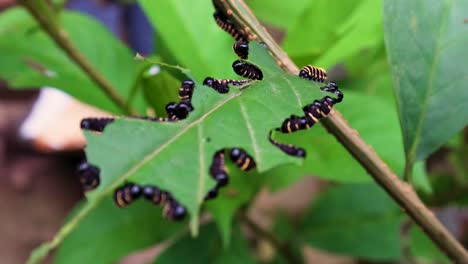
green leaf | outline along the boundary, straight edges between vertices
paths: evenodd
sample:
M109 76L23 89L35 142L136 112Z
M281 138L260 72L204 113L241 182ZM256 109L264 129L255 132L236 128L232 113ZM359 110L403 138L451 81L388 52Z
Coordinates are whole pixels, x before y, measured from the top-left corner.
M260 188L260 184L264 181L264 177L255 172L249 173L249 177L244 177L243 172L228 161L227 166L229 172L230 180L229 185L225 188L221 189L216 200L208 201L205 205L207 209L212 215L221 233L223 243L225 247L229 246L231 238L233 219L236 211L251 200Z
M308 5L311 0L293 0L286 3L285 1L281 0L248 0L247 3L249 7L253 12L256 16L256 17L262 21L275 26L276 27L288 30L297 24L299 19L304 11L304 6Z
M178 90L174 89L174 87L180 86L180 81L171 75L167 68L157 65L153 65L146 70L143 74L141 78L141 82L143 93L150 106L154 109L156 116L164 116L166 113L165 109L165 105L169 102L173 102L178 101Z
M263 70L264 80L254 82L247 88L240 90L233 87L229 94L219 94L211 88L201 85L197 80L192 101L195 109L187 119L177 122L149 122L144 120L121 118L109 125L101 135L85 131L87 142L86 152L88 161L100 168L101 183L97 189L87 194L88 201L72 220L60 230L58 238L54 240L52 246L58 244L104 199L112 194L116 188L128 180L141 184L152 184L170 192L182 204L186 207L190 215L192 233L197 234L199 211L207 191L215 185L208 172L214 152L223 148L239 147L246 150L255 160L257 164L256 170L261 173L281 164L292 163L301 164L301 159L288 156L270 143L268 139L269 130L280 126L284 118L292 114L301 114L301 107L327 94L319 89L320 84L305 80L293 75L282 72L266 49L257 43L251 43L249 60ZM241 177L252 178L255 184L256 171L243 173ZM242 195L230 199L244 199ZM234 214L226 210L224 214Z
M209 75L218 78L220 77L227 78L234 76L230 70L222 65L230 65L235 58L232 52L229 51L234 41L229 35L221 30L216 24L213 18L214 8L211 1L185 0L183 1L164 1L140 0L142 7L163 41L164 48L168 50L171 55L171 59L176 61L184 67L191 69L195 77L200 79Z
M468 2L464 1L449 0L439 1L435 0L427 1L423 0L409 1L398 0L394 1L384 0L384 23L385 37L389 60L392 68L394 88L399 112L406 154L410 166L415 161L422 160L444 143L458 131L468 124L468 109L465 104L468 99L468 91L466 87L468 83L467 73L468 63L464 55L468 44L468 28L464 22L468 8Z
M366 49L372 49L383 44L382 19L382 2L379 0L362 0L347 21L338 28L337 33L340 34L340 38L327 47L325 52L317 59L316 64L325 67L329 67L337 63L342 61L355 54L358 54Z
M318 199L306 216L303 225L303 229L297 234L304 238L309 245L334 253L380 261L400 259L401 255L400 250L401 246L400 231L400 226L403 216L400 210L388 196L385 192L375 185L344 185L330 189Z
M114 263L131 252L147 247L168 238L182 227L180 224L170 223L163 219L161 209L143 201L134 202L136 204L124 209L120 209L116 207L111 199L107 199L88 215L83 220L63 242L56 254L54 259L54 263ZM70 217L74 217L73 212Z
M232 243L229 248L224 249L222 246L221 240L213 224L209 224L202 227L199 236L195 239L188 236L183 237L177 241L156 258L154 262L159 264L186 263L189 257L191 263L198 263L202 264L213 263L256 263L250 254L247 243L238 226L234 229Z
M0 78L7 80L10 86L17 88L25 88L45 86L50 86L58 88L84 102L114 113L122 112L96 85L85 73L72 62L38 26L34 20L23 10L19 8L12 8L0 15L0 54L2 58L0 62ZM134 60L132 52L116 39L101 25L87 16L65 11L60 16L62 24L71 40L90 62L115 87L122 97L127 98L139 66ZM141 96L136 98L134 106L143 111L145 105ZM91 41L98 35L100 41Z
M322 67L329 67L366 48L378 46L382 42L381 15L381 1L369 0L355 0L349 1L327 0L319 0L315 1L310 1L302 15L295 25L287 34L283 44L284 48L291 57L299 64L307 64L313 61ZM313 41L310 40L313 35Z
M264 80L252 84L248 89L240 90L233 88L229 94L221 95L197 82L192 100L195 110L186 120L174 123L157 123L138 120L124 119L118 120L107 127L105 132L101 135L86 133L88 145L86 149L88 160L101 168L101 184L97 190L87 195L92 199L107 195L125 180L130 180L146 184L153 184L171 192L177 200L186 206L192 217L192 231L196 230L199 209L208 190L214 186L214 182L207 173L215 151L225 148L242 147L255 159L259 174L281 164L290 163L301 163L300 159L286 155L268 141L268 134L270 130L280 126L283 120L291 114L301 114L302 106L313 101L311 98L321 98L326 94L318 89L318 84L284 73L276 65L266 49L257 43L252 43L250 47L251 53L248 58L263 70Z

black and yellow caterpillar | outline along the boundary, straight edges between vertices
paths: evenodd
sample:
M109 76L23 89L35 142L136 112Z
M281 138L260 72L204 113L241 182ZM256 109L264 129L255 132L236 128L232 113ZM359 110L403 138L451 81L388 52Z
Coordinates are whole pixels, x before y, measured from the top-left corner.
M247 153L244 149L238 148L232 148L230 154L230 158L240 169L244 171L248 171L256 167L256 164L253 158L249 155Z
M156 205L164 205L163 212L163 216L168 219L172 220L177 221L184 219L188 211L172 197L169 192L164 191L154 186L148 185L142 188L143 197L147 200Z
M211 189L208 192L205 197L205 200L214 199L218 194L219 189L225 186L229 183L229 177L227 169L225 163L225 149L221 149L214 154L210 168L210 176L216 181L216 185ZM232 162L243 171L249 171L255 168L256 164L253 158L244 150L240 148L231 148L229 156Z
M235 73L246 78L254 80L262 80L263 78L263 74L261 70L256 66L240 60L236 60L232 65L232 67Z
M79 180L80 182L85 191L90 191L96 189L100 183L100 169L97 167L85 161L78 166L77 172L78 170Z
M229 177L225 163L225 149L222 149L214 153L213 157L209 172L211 177L216 181L216 185L211 189L208 192L205 197L205 200L214 199L218 194L218 190L225 186L229 183Z
M312 104L307 105L303 107L304 117L301 117L293 115L283 121L281 127L275 129L284 133L290 133L301 130L308 129L316 123L322 118L328 115L335 104L341 102L343 99L343 95L334 82L329 82L327 86L320 88L324 91L330 92L334 93L337 97L336 99L326 96L319 101L315 100Z
M309 65L306 65L301 69L299 73L299 77L314 81L323 82L327 79L327 73L325 69Z
M223 30L229 34L237 41L247 41L248 37L243 31L238 29L235 24L230 21L229 20L221 11L217 10L216 10L213 15L214 18L217 25Z
M129 205L138 199L142 196L146 200L147 200L156 205L160 205L164 206L163 211L163 216L168 219L176 221L184 219L187 213L185 207L180 204L172 197L170 193L162 190L154 186L149 185L142 187L136 184L132 183L127 183L115 190L114 195L114 201L117 206L121 208L125 207Z
M132 183L126 183L125 185L119 188L114 191L114 201L117 206L121 208L125 207L132 203L141 196L142 192L142 190L140 186Z
M233 50L239 58L244 59L248 59L249 47L248 43L243 41L236 41L233 45Z
M277 147L282 151L288 155L297 157L304 158L306 157L306 151L302 148L289 144L284 144L274 140L272 137L272 130L270 130L269 135L269 140L273 145Z
M230 92L229 91L229 84L236 86L242 86L252 81L248 80L238 80L222 79L218 80L211 77L206 77L204 81L203 80L203 84L212 88L221 94Z

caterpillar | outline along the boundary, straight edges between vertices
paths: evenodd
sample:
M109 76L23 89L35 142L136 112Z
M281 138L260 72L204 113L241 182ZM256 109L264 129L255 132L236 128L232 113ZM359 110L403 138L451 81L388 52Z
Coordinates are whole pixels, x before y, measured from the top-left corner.
M85 118L81 120L80 124L80 128L86 130L88 130L96 132L103 132L106 126L111 123L116 119L114 118Z
M227 93L229 92L229 88L228 84L230 84L236 86L241 86L246 84L250 82L250 80L240 80L220 79L222 80L215 79L211 77L206 77L204 81L203 80L203 84L212 88L218 92L222 94Z
M87 130L95 132L103 132L106 126L114 121L117 118L83 118L80 124L81 129ZM171 122L176 121L178 120L177 116L173 115L172 117L159 117L137 116L125 116L124 118L132 119L145 120L155 122Z
M304 114L305 112L307 119L308 117L309 124L313 124L317 123L319 119L326 116L326 112L325 114L322 110L322 105L319 101L315 100L312 104L307 105L304 107L303 108Z
M213 15L214 18L217 25L223 30L229 34L237 41L247 41L247 37L243 32L243 31L237 29L234 23L230 22L226 16L219 11L217 9Z
M225 150L223 149L218 151L214 154L212 163L210 167L210 174L213 179L217 182L217 187L222 187L227 185L229 181L227 170L225 164L225 153L224 155Z
M248 57L249 47L248 42L238 41L233 44L233 50L239 58L244 59L248 59Z
M190 103L193 93L195 83L191 80L185 80L187 81L183 81L180 88L179 89L179 93L178 93L180 101L186 103Z
M311 80L320 82L324 82L327 78L327 73L325 69L309 65L303 66L299 73L299 77Z
M208 191L204 198L204 200L210 200L216 198L218 195L218 191L219 187L217 185L215 186Z
M78 172L80 182L83 187L85 191L90 191L96 189L100 183L100 169L97 167L85 161L79 165L77 170Z
M292 115L283 121L281 127L275 130L280 131L283 133L292 133L297 131L302 130L308 129L318 122L320 118L325 117L330 111L333 105L333 99L327 96L322 99L322 103L316 100L311 104L307 105L302 109L306 116L302 117Z
M246 78L256 80L262 80L263 78L263 74L261 70L256 66L252 64L249 64L240 60L236 60L232 65L232 67L235 73Z
M308 121L306 117L301 117L293 115L290 116L290 117L284 120L280 128L275 129L284 133L291 133L300 130L307 129L311 127L311 123Z
M213 156L212 162L209 170L210 174L211 177L216 181L216 185L211 189L208 191L205 197L205 200L213 199L213 198L217 197L219 188L221 188L225 186L229 183L229 177L227 171L227 169L225 163L225 149L220 149L222 150L217 151Z
M168 219L174 221L179 221L185 218L185 217L187 213L186 208L173 199L171 199L164 205L163 212L163 216Z
M326 85L328 86L321 87L321 90L335 94L337 97L337 99L332 99L333 103L334 104L342 102L342 101L344 97L343 93L339 90L338 85L334 82L330 82Z
M140 186L132 183L126 183L125 185L115 190L114 195L114 201L118 207L122 208L127 206L133 202L141 196L142 192L142 190Z
M230 158L240 169L244 171L248 171L254 168L255 168L256 164L253 158L249 155L248 155L246 151L240 148L232 148L230 154Z
M148 185L143 187L142 193L144 198L149 201L156 205L164 205L163 212L163 216L168 219L176 221L181 220L185 217L186 213L187 213L185 207L184 207L176 201L172 197L168 192L161 190L154 186Z
M303 148L297 147L293 145L289 144L284 144L274 140L272 137L272 130L270 130L269 135L269 140L273 145L277 147L282 151L288 155L297 157L304 158L306 157L306 152Z
M188 114L192 111L193 111L193 107L190 102L180 102L182 103L169 102L165 107L168 117L169 120L181 120L187 118Z
M156 205L165 204L169 197L169 193L163 191L158 188L153 186L147 185L142 188L142 193L144 198L149 201Z

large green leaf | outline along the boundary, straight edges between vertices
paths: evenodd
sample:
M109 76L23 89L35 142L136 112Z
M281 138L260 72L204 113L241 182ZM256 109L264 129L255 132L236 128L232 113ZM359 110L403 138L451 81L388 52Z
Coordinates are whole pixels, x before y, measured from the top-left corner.
M143 201L136 202L133 206L124 209L120 209L115 206L111 198L104 201L100 204L88 215L83 220L63 242L56 254L54 260L55 263L65 263L69 264L76 263L114 263L131 252L150 246L175 234L177 230L182 228L182 224L169 223L163 219L161 209ZM70 216L74 217L75 213Z
M185 236L178 240L155 259L154 263L163 264L172 264L185 263L189 260L190 263L198 264L221 263L225 264L232 263L256 263L249 251L248 245L246 240L243 236L238 225L232 232L233 239L229 248L223 248L220 237L213 224L209 224L201 228L200 236L195 239L189 236Z
M73 63L38 26L34 20L23 10L18 8L14 8L7 11L0 16L0 78L7 80L12 87L25 88L45 86L50 86L58 88L84 102L114 113L121 113L121 111L84 72ZM87 16L65 11L60 16L62 24L71 40L84 55L103 76L110 81L123 98L127 98L139 67L133 58L132 52L116 39L101 25ZM144 103L140 96L136 96L134 105L140 109L144 109ZM88 41L94 38L99 35L99 41Z
M127 180L143 184L152 184L170 192L181 203L186 207L190 215L192 232L197 233L199 212L205 195L215 184L208 174L209 167L215 151L224 148L240 147L246 150L257 162L257 172L261 173L279 165L289 163L301 164L301 159L288 156L270 143L268 137L269 130L280 126L283 120L291 114L303 115L301 107L328 94L318 89L322 84L313 82L282 72L266 49L257 43L251 43L249 61L262 68L264 79L253 83L245 89L240 90L233 87L229 94L219 94L211 88L201 85L200 80L196 80L195 90L192 100L195 109L187 119L179 122L162 123L133 119L121 118L109 125L101 135L86 131L87 144L86 151L88 161L100 167L101 183L97 189L87 194L88 201L72 220L62 228L53 244L46 244L34 252L34 260L46 254L50 247L58 243L68 235L85 216L94 211L97 205L112 194L116 188ZM224 215L231 215L242 202L235 202L230 210L221 210L215 219L222 219ZM255 172L242 173L241 177L251 178L255 185ZM246 199L243 196L228 194L229 199ZM227 223L218 223L223 227Z
M192 228L196 229L197 215L205 194L215 184L207 174L214 152L223 148L241 147L253 156L257 164L258 172L263 172L281 164L290 163L300 164L301 160L286 155L268 141L269 130L279 126L285 118L292 114L301 114L301 107L317 98L321 98L326 94L319 89L320 85L283 72L276 64L265 48L257 43L251 43L249 59L263 70L264 80L253 84L245 90L232 89L229 94L221 95L206 86L196 84L193 100L195 111L184 121L173 123L155 123L139 120L121 119L108 126L102 135L86 133L88 144L86 149L88 160L101 168L101 184L96 191L90 193L88 197L93 201L111 192L126 179L147 184L154 184L173 193L177 200L187 207L192 216Z
M392 1L384 0L384 21L385 37L389 60L392 68L394 88L399 112L407 158L411 165L413 161L423 159L449 139L456 132L468 124L468 109L466 105L468 98L468 86L466 51L468 44L468 28L464 20L468 11L468 2L456 0L424 0L406 1L400 0Z
M392 201L385 192L375 185L354 185L344 185L333 188L321 196L306 215L302 228L298 234L302 237L311 245L334 253L375 260L398 260L401 256L400 249L402 245L400 235L400 226L403 216L400 209Z
M234 41L230 36L219 28L214 21L213 16L214 10L211 1L188 0L180 1L173 0L165 1L140 0L140 2L150 20L157 31L158 36L164 41L163 48L168 49L172 60L176 61L183 66L192 70L194 76L200 78L210 75L217 77L228 77L233 76L231 71L226 67L222 67L234 60L235 56L229 51Z

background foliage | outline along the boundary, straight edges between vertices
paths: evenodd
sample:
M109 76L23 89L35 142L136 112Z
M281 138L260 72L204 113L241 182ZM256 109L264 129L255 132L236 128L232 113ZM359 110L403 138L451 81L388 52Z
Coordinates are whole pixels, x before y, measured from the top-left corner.
M287 3L277 0L252 0L246 1L260 19L282 38L282 46L298 65L311 64L326 68L345 93L345 100L337 109L399 176L412 174L411 180L428 202L440 205L463 203L463 196L441 201L437 199L453 189L463 190L468 188L466 161L467 146L462 134L455 134L467 125L468 111L464 105L468 97L465 53L464 49L468 44L468 28L462 17L468 12L467 2L454 0L434 1L314 0L292 0ZM253 255L239 229L234 213L240 206L250 201L262 185L277 191L285 188L303 177L313 175L334 183L306 211L300 220L280 224L281 237L297 246L305 244L338 254L375 261L393 261L408 257L403 254L408 239L412 258L434 261L445 261L416 227L405 235L400 234L401 225L408 220L394 203L379 189L339 143L318 125L311 130L288 135L277 135L277 139L305 147L309 155L302 165L286 164L247 176L231 168L232 185L241 192L235 197L224 195L206 205L217 223L203 225L195 241L189 237L186 223L174 224L160 218L160 210L141 202L119 211L109 200L110 191L90 193L89 199L69 217L82 214L82 219L73 224L70 235L64 236L55 258L56 263L77 263L87 259L109 264L130 253L170 238L175 240L156 261L176 264L181 256L196 256L199 262L227 263L238 260L254 261ZM13 9L0 15L0 76L16 88L52 86L63 90L80 100L114 114L122 114L84 73L67 58L23 10ZM206 76L221 78L234 78L230 65L235 58L231 50L232 39L218 28L212 19L213 7L209 1L162 1L140 0L145 12L156 29L157 50L153 60L182 65L199 82ZM161 113L164 103L176 100L176 90L184 74L162 66L158 74L150 73L148 63L135 63L133 53L91 18L63 10L60 16L61 24L79 49L139 112L143 114L148 107L154 107L156 113ZM116 139L125 144L125 138L148 138L148 134L159 134L161 127L142 122L121 121L111 127L106 135L109 150ZM88 154L91 161L103 156L98 164L104 168L113 168L128 157L120 154L111 155L105 152L106 143L100 138L88 134ZM198 175L187 171L176 171L186 176L183 182L155 180L170 190L184 203L197 203L190 212L196 213L200 200L187 192ZM428 172L424 164L427 156L443 145L450 150L449 165L456 168L456 173ZM213 93L202 99L202 86L195 101L219 101L223 98ZM196 142L188 140L168 151L179 153ZM102 182L115 187L118 174L113 171ZM140 180L153 176L148 168L137 173L133 179ZM134 145L133 151L143 153L147 140ZM125 162L122 170L139 162L142 156ZM223 109L225 115L232 114L233 110ZM207 108L196 109L200 114L206 112ZM211 181L205 176L208 187Z

